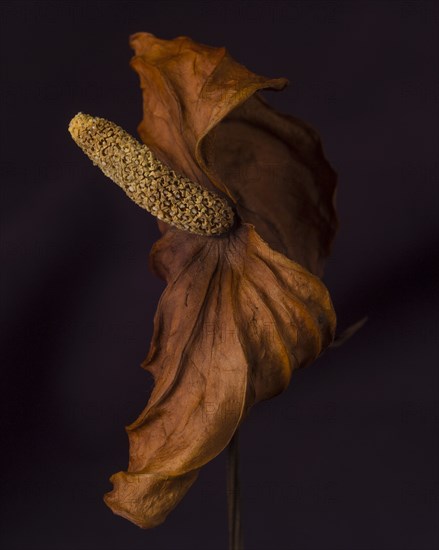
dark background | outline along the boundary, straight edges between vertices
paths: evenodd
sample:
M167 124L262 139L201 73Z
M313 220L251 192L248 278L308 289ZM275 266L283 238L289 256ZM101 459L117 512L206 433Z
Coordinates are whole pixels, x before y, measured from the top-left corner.
M60 2L1 2L2 258L6 269L2 270L1 460L1 546L7 550L225 550L227 543L224 453L205 467L190 492L162 526L146 532L110 512L101 499L111 487L108 476L127 467L128 447L124 426L135 419L146 403L152 381L139 366L149 347L154 311L164 284L148 271L147 254L159 234L154 219L131 202L92 165L66 132L69 121L79 110L111 119L134 135L142 114L138 77L130 68L129 34L143 30L168 39L183 35L213 46L225 45L236 59L258 74L287 77L292 85L280 93L266 93L273 105L312 124L321 134L327 155L339 174L338 205L341 226L325 276L338 316L341 330L367 314L368 324L341 348L328 352L311 367L296 373L288 390L280 397L255 407L241 431L242 483L246 550L431 550L439 544L438 513L437 299L438 133L438 8L435 2Z

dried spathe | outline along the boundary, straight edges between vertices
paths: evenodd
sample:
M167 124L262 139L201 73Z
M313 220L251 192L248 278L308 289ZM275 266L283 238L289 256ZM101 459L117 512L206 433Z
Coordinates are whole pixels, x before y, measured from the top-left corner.
M119 472L111 478L115 489L105 497L107 504L117 513L144 527L151 527L160 523L195 480L199 469L224 449L250 408L259 401L273 397L285 389L294 369L312 362L332 340L335 327L335 317L328 291L320 280L298 264L271 249L258 235L252 226L245 224L220 237L204 237L170 229L154 246L150 257L155 267L168 283L160 301L154 321L154 332L149 354L143 366L154 375L155 386L145 409L134 423L127 427L130 444L130 462L127 472Z

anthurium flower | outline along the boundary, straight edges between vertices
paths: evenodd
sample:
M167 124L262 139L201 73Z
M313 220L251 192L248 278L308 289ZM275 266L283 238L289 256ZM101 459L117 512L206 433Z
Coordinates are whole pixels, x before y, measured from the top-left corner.
M80 114L71 121L70 133L91 159L138 204L158 217L163 236L154 244L150 257L153 270L168 282L155 314L152 344L143 366L154 375L155 386L144 411L127 429L130 446L129 468L112 476L113 490L104 497L112 511L147 529L161 523L193 484L201 467L216 456L226 447L253 404L275 396L287 388L293 369L312 363L333 340L336 320L329 293L320 279L337 225L333 201L337 177L324 156L319 136L305 122L276 112L256 93L261 89L283 89L288 81L258 76L233 60L224 48L214 48L198 44L186 37L163 41L147 33L138 33L129 38L135 54L130 65L139 73L143 96L144 117L138 129L143 146L110 121Z

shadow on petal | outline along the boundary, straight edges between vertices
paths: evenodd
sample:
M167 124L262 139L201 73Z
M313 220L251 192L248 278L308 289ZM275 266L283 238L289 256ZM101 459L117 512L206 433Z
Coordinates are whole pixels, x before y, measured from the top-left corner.
M197 43L187 37L179 37L173 40L162 40L149 33L136 33L129 38L135 53L130 65L139 74L143 100L143 119L138 128L141 139L169 166L212 191L222 194L233 202L242 221L253 224L261 237L273 248L320 276L338 226L334 203L337 176L325 157L318 133L306 123L294 117L280 113L271 108L257 92L261 90L282 90L289 82L284 78L269 78L255 74L234 60L225 48L216 48ZM161 231L167 227L160 223Z

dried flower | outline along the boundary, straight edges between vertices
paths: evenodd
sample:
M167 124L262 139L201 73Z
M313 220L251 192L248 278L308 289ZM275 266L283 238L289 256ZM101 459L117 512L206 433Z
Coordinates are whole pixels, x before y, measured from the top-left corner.
M201 235L196 220L176 218L160 192L154 200L163 221L158 224L164 234L151 251L151 267L168 282L155 315L153 341L143 366L154 375L155 385L144 412L127 428L130 444L129 471L116 473L111 479L115 487L104 499L114 512L145 528L160 524L193 484L200 468L224 449L253 404L274 396L285 390L294 369L311 363L333 340L336 320L328 291L319 278L337 226L333 197L337 177L324 157L317 133L301 121L275 112L255 92L264 88L282 89L287 83L285 79L269 79L256 75L234 61L223 48L204 47L183 36L166 42L144 32L130 37L136 54L131 64L139 74L143 90L144 118L139 127L140 136L154 157L188 179L171 178L171 188L196 185L196 197L202 196L201 188L214 194L215 207L204 227L220 228L213 236L209 230ZM149 193L139 191L142 180L150 191L155 182L150 177L148 161L136 174L135 186L123 176L123 162L112 156L111 176L144 207ZM106 135L98 127L83 143L92 148ZM104 169L100 150L88 149L91 157ZM112 128L116 141L123 135L112 124L102 121L102 128ZM230 228L231 219L226 200L235 212L236 223ZM129 141L129 151L148 151Z

